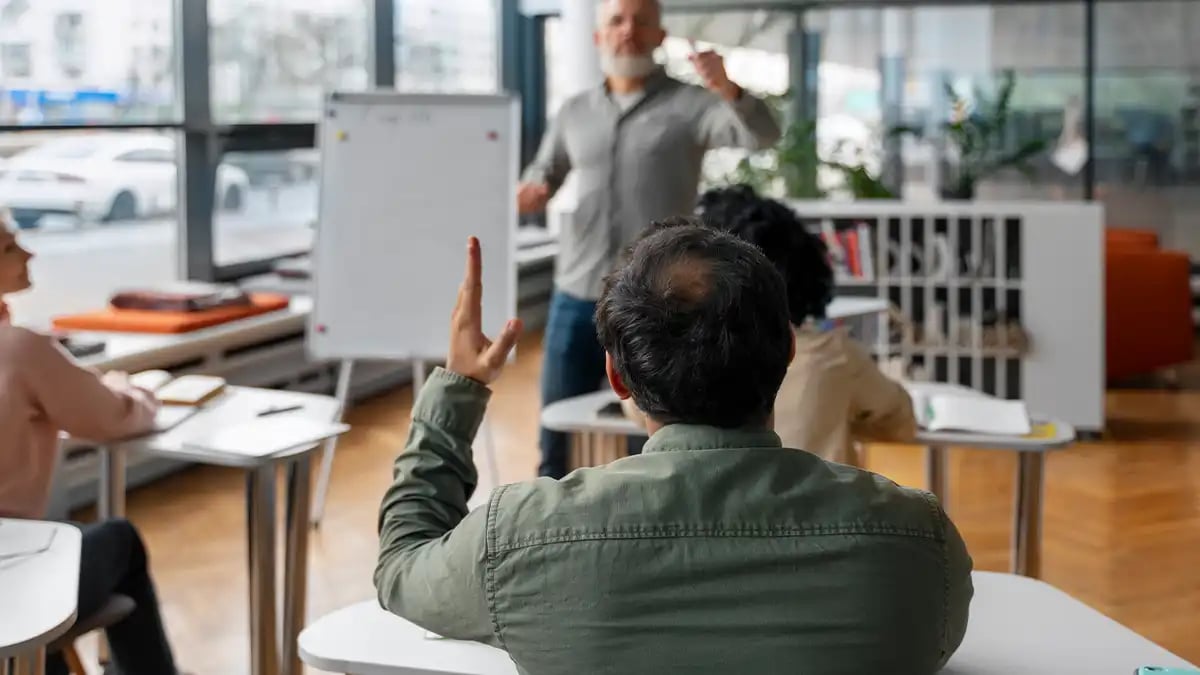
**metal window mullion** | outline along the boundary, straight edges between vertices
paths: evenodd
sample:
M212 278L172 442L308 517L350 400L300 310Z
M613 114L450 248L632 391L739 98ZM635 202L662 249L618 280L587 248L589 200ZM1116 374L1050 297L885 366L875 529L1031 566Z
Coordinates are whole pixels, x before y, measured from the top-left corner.
M178 80L182 94L183 128L178 176L180 226L178 239L179 271L186 279L211 280L215 276L214 217L216 166L220 156L213 127L210 92L208 0L175 0L178 54Z

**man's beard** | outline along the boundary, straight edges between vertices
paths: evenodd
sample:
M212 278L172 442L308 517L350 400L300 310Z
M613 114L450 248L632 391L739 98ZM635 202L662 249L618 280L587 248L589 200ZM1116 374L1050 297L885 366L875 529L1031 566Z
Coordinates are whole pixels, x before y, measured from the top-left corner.
M601 50L600 55L600 63L602 71L608 76L630 78L641 78L650 75L657 67L652 54L634 55L613 53Z

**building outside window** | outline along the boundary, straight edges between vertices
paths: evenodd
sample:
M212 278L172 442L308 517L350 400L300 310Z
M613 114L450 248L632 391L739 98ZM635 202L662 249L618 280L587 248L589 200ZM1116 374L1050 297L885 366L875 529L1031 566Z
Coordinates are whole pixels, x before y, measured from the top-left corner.
M458 0L452 3L441 0L397 0L395 4L396 86L400 91L466 93L494 93L499 89L498 37L498 7L495 0Z
M40 130L38 125L173 124L179 120L175 69L173 3L168 0L106 0L102 4L72 0L0 0L0 125L27 127L26 131L0 133L0 202L16 214L23 243L37 255L32 264L35 289L12 298L14 313L19 322L44 327L54 315L102 306L116 287L166 282L177 277L177 190L176 133L159 129L119 129Z

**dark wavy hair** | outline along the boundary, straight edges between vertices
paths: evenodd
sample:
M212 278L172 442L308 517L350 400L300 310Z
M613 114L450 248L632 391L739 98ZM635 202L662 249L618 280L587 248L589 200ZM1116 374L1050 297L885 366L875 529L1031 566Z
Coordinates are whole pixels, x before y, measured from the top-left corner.
M826 245L819 237L808 231L798 214L781 202L759 196L752 187L744 185L708 190L698 199L697 214L708 226L730 233L758 247L773 264L785 280L788 298L789 319L793 325L800 326L808 319L825 319L827 306L833 297L834 279Z

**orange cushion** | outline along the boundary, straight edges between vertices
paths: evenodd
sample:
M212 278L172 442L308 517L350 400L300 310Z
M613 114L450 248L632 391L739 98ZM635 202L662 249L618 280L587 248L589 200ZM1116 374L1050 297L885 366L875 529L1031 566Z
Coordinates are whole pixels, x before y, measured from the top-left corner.
M290 301L287 296L272 294L250 294L251 305L226 307L196 312L164 312L140 310L123 310L110 307L99 311L58 317L53 320L53 326L56 330L167 334L185 333L287 308Z
M1157 233L1153 231L1117 228L1107 228L1105 234L1106 247L1110 250L1153 250L1159 248L1159 239Z

